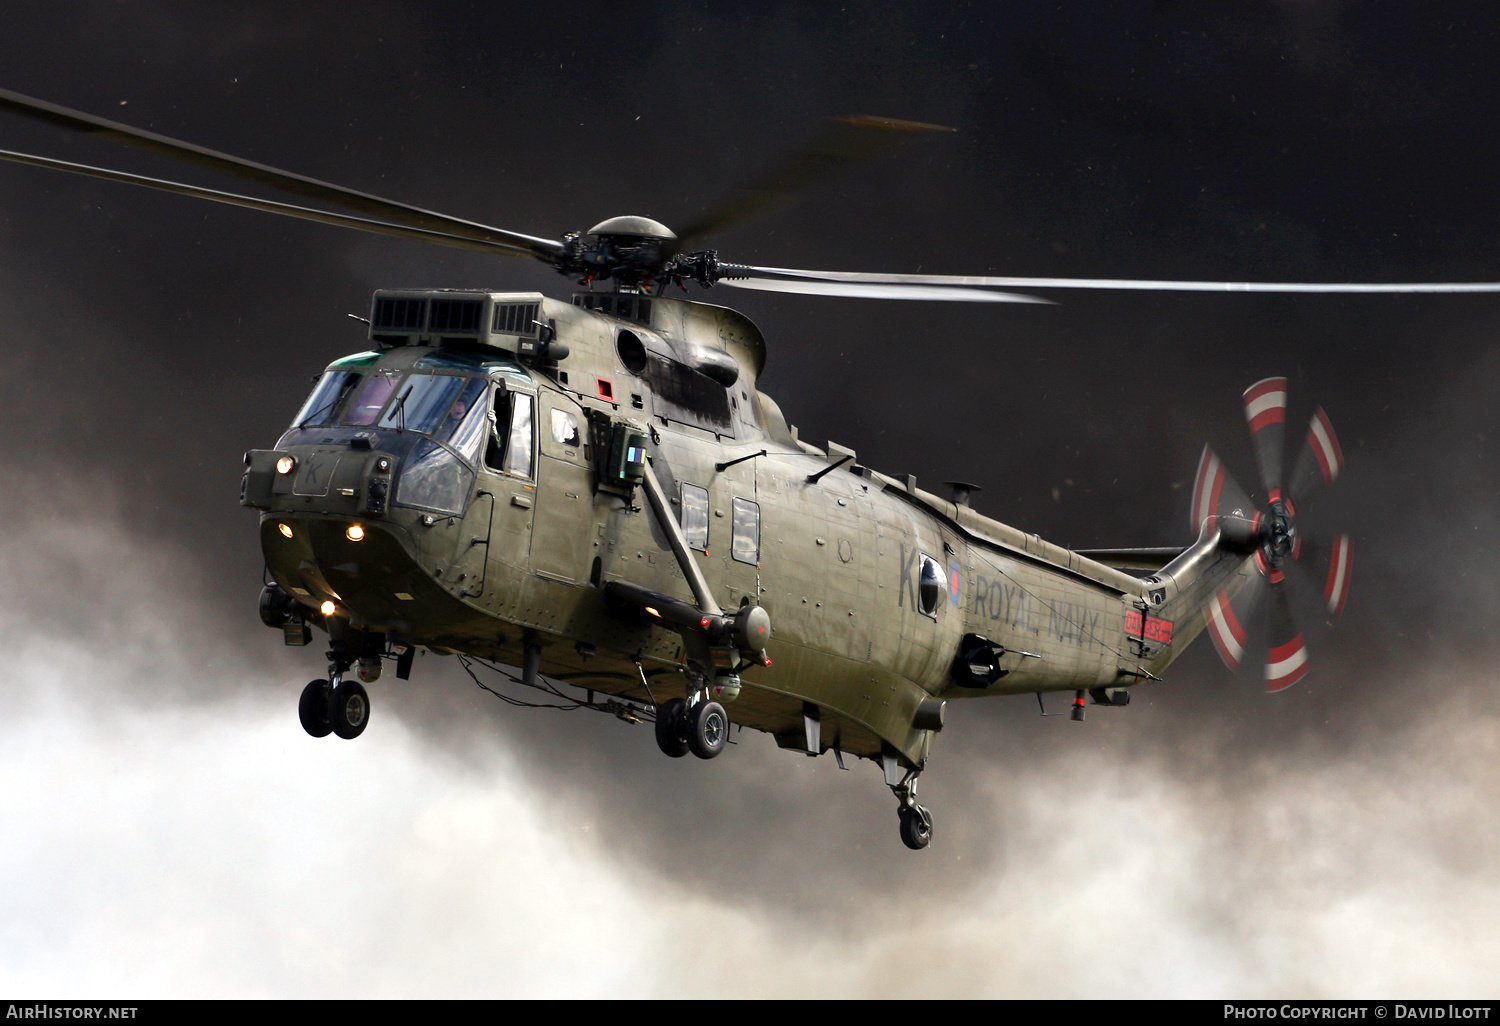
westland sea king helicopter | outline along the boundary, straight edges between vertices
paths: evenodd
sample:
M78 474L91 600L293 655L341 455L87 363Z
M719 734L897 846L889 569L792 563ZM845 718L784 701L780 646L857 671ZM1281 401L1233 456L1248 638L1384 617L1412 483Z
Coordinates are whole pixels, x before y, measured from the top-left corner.
M1339 284L1192 282L829 272L732 264L697 242L843 164L931 126L876 118L845 119L679 235L646 216L619 216L555 239L498 229L326 183L2 90L0 108L293 194L331 209L305 207L5 150L3 159L469 251L542 260L582 287L568 301L533 292L430 288L376 290L368 315L369 349L332 362L274 447L247 451L239 501L258 515L267 572L259 613L292 646L327 634L327 675L303 689L298 712L308 734L357 738L370 720L368 690L388 660L408 680L417 650L458 656L466 666L520 667L512 683L546 692L547 702L651 721L664 754L712 759L724 751L733 724L770 733L784 749L873 759L898 801L901 839L914 850L929 845L933 819L915 795L950 699L1066 691L1080 720L1088 703L1121 707L1204 630L1231 669L1262 644L1266 688L1285 689L1307 673L1308 655L1287 580L1312 585L1309 598L1337 614L1348 593L1351 548L1347 534L1320 543L1298 532L1297 505L1338 476L1344 460L1329 417L1316 409L1289 476L1283 474L1287 380L1270 377L1243 393L1264 502L1256 506L1205 447L1192 494L1189 547L1074 552L976 513L962 482L941 496L863 465L852 448L808 444L758 385L767 345L756 325L736 311L686 298L690 284L907 301L1048 302L1013 288L1300 292L1494 292L1500 284Z

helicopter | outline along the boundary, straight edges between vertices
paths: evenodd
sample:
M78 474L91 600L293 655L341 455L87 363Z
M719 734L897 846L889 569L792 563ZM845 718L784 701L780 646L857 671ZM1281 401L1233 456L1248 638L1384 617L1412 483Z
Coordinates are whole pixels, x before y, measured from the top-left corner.
M1283 475L1288 381L1270 377L1247 388L1243 400L1265 506L1256 506L1207 447L1192 490L1190 546L1073 551L979 514L970 504L975 486L950 481L943 496L861 464L853 447L809 444L758 385L768 344L752 321L730 308L687 298L689 286L915 301L1050 303L1034 293L1067 288L1279 292L1496 292L1497 283L1344 284L1043 278L818 271L727 262L698 242L773 202L787 187L936 126L881 118L843 119L822 142L679 234L647 216L618 216L555 239L491 227L333 185L0 89L0 108L335 207L319 209L4 150L1 159L395 237L547 263L579 286L566 301L537 292L438 288L377 289L367 315L368 348L330 363L275 445L246 452L239 502L257 513L266 571L259 616L292 647L327 636L326 674L301 689L298 719L310 736L357 738L370 723L370 690L389 663L407 681L418 652L457 657L467 669L518 667L513 684L632 722L649 720L665 756L715 759L743 727L769 733L784 750L874 761L896 799L901 840L912 850L929 846L934 822L916 792L953 699L1067 692L1077 721L1089 705L1125 707L1133 686L1155 680L1203 632L1231 669L1246 663L1253 633L1267 638L1262 671L1270 691L1297 684L1309 667L1287 582L1311 576L1330 615L1348 596L1352 548L1347 534L1322 543L1298 530L1297 505L1337 478L1344 460L1330 417L1316 409L1290 475Z

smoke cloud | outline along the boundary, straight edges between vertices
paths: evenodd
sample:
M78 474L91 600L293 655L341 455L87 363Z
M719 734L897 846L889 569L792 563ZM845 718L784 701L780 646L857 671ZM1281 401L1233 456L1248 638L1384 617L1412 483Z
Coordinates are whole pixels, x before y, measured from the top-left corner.
M1094 710L1086 725L1036 718L1019 699L994 714L967 703L951 718L925 795L940 815L935 846L919 857L900 847L878 772L861 764L846 774L750 735L718 762L685 766L659 758L648 734L604 717L554 728L545 712L496 711L487 695L461 716L469 692L452 672L378 691L373 726L353 744L302 735L282 669L216 637L199 613L203 583L186 553L101 519L28 522L7 510L18 527L0 553L6 579L32 582L0 605L9 669L0 701L0 869L5 879L0 984L14 991L143 996L497 996L542 995L1190 996L1485 995L1500 957L1491 910L1500 892L1496 670L1460 659L1421 672L1416 684L1441 698L1392 725L1368 722L1333 755L1318 723L1243 739L1223 722L1192 722L1155 697L1124 710ZM537 753L560 742L601 757L559 761ZM1225 688L1195 672L1156 691ZM168 601L139 602L168 576L181 585Z

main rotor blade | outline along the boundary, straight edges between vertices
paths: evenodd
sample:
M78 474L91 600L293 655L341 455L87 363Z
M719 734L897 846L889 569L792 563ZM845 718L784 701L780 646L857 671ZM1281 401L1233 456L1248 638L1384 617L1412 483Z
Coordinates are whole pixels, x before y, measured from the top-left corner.
M272 187L399 225L512 248L550 262L563 251L562 243L482 225L277 169L251 161L0 89L0 109L110 140L261 185Z
M848 117L829 120L821 133L799 149L745 183L717 207L678 232L683 246L722 231L731 225L745 221L793 198L821 179L827 177L848 163L872 157L911 135L930 132L953 132L957 130L943 126L878 117Z
M271 213L384 235L404 238L494 255L532 256L533 252L521 246L449 235L444 233L307 208L101 168L67 162L39 156L0 150L0 159L99 178Z
M1064 278L1006 276L974 276L825 271L740 265L743 270L754 274L827 281L939 285L984 288L1051 288L1154 291L1275 293L1344 293L1367 294L1403 293L1500 293L1500 282L1442 283L1297 283Z
M990 290L929 285L909 285L854 282L791 281L763 278L721 279L720 285L752 290L858 298L935 301L1031 303L1053 305L1051 301L1043 298Z

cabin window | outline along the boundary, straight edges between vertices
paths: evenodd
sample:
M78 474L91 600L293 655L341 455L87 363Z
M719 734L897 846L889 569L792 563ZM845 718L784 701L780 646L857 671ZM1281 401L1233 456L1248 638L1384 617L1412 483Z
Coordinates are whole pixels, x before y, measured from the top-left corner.
M733 559L741 562L758 565L760 540L760 510L756 502L734 497L732 520L732 541L731 554Z
M681 528L690 548L707 553L708 549L709 523L709 494L707 490L699 486L683 483L680 487L680 512Z
M621 364L631 373L639 376L645 372L647 364L647 354L643 343L639 336L630 331L621 331L617 337L617 351Z
M323 426L335 422L341 404L362 379L362 375L348 371L331 371L324 374L292 422L293 427Z
M578 420L574 414L560 409L551 409L550 414L552 440L563 445L576 447L581 444Z
M918 605L920 613L934 618L941 598L947 589L944 573L938 561L923 553L920 558L920 566L918 588Z

